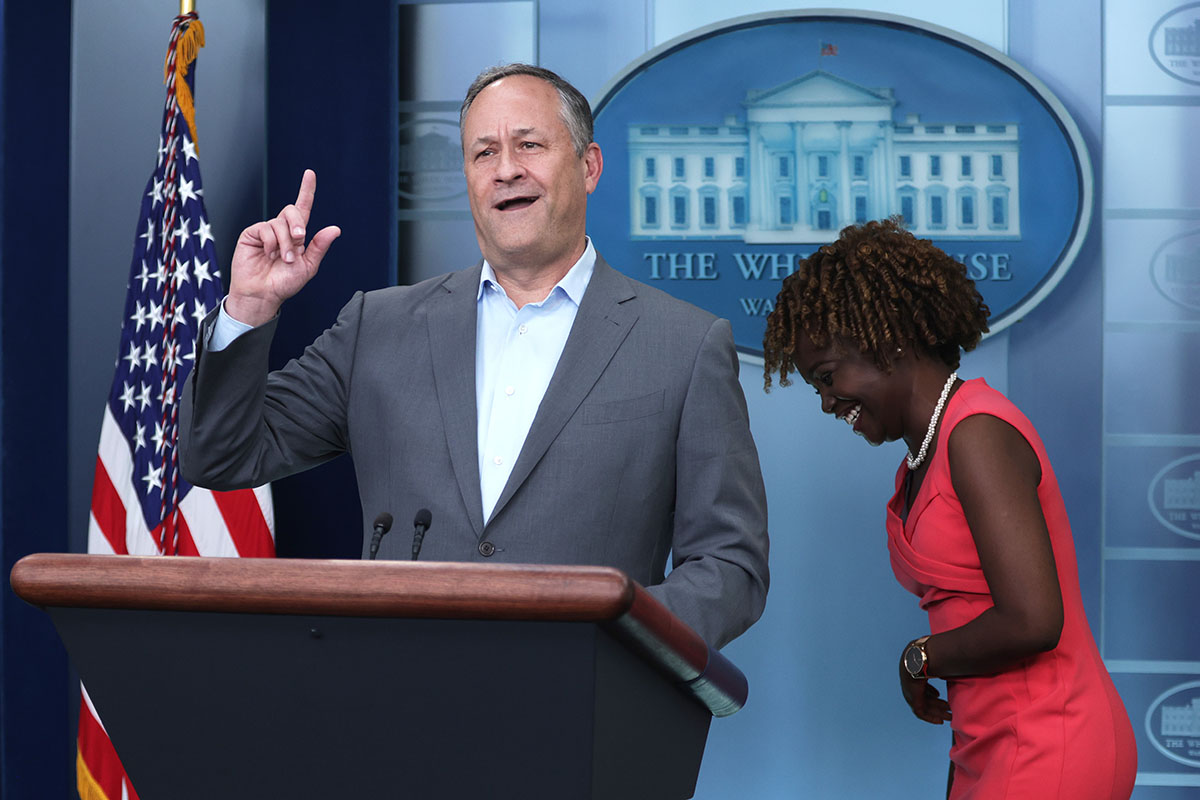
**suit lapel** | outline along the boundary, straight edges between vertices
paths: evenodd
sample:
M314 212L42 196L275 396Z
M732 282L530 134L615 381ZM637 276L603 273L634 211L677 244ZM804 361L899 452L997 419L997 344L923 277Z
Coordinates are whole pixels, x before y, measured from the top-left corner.
M635 304L625 302L636 296L632 282L614 270L598 255L593 274L545 395L538 409L517 461L491 515L496 517L526 479L595 384L630 331L638 315Z
M476 299L481 268L480 264L474 268L452 273L442 285L442 293L429 299L427 317L435 389L440 408L452 465L468 515L477 538L483 531L482 506L478 460L475 358L476 349L477 305Z

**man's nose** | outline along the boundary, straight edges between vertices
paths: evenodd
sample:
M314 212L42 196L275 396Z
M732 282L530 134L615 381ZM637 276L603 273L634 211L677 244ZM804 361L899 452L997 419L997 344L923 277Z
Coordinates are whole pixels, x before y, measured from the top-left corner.
M496 178L498 181L507 182L517 179L523 176L524 172L523 164L515 151L509 147L503 147L500 152L498 160Z

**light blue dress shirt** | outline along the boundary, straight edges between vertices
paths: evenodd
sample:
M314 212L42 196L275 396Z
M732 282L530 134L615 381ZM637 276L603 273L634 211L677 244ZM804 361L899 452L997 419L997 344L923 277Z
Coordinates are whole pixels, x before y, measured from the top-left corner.
M497 281L492 266L484 261L477 296L476 386L478 451L483 519L488 520L509 477L561 355L595 265L596 253L589 237L583 255L542 301L527 304L519 310ZM205 348L218 352L252 327L227 315L222 301L217 319L210 330Z
M496 280L492 267L484 261L477 298L476 385L478 452L483 519L488 520L507 481L549 384L575 319L578 308L594 269L596 253L589 239L581 257L541 302L524 304L519 310Z

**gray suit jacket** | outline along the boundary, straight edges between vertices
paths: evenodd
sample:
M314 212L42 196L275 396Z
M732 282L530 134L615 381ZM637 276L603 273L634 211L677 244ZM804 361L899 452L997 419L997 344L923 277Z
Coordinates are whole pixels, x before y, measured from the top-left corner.
M761 615L768 586L766 503L760 468L737 375L738 363L728 322L628 278L598 260L564 350L514 468L489 522L482 519L477 443L475 372L476 297L481 265L409 286L355 294L334 325L282 370L266 374L273 322L242 335L220 353L198 348L196 366L182 397L180 447L183 476L196 485L222 490L257 485L310 467L348 451L354 460L365 521L364 553L372 519L385 510L396 516L396 531L382 542L380 558L409 558L409 521L422 506L431 510L433 523L423 542L422 558L430 560L611 565L625 571L717 648L741 633ZM668 553L674 568L663 580Z

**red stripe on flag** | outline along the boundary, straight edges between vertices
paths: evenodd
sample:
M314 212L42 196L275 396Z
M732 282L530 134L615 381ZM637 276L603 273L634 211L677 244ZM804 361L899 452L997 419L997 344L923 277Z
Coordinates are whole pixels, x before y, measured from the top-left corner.
M176 555L187 556L199 556L200 554L195 544L185 518L182 514L178 514L178 522L176 530L177 540L177 546Z
M101 531L116 554L128 554L126 539L126 509L99 456L97 456L92 501L92 512Z
M105 796L107 800L122 800L122 783L126 778L124 769L109 738L89 709L86 701L81 701L78 738L78 755L92 781L91 785L87 787L80 774L79 787L80 795L88 800L92 800L94 793L91 789L99 789Z
M275 555L274 543L257 498L252 490L240 490L229 492L212 492L213 496L240 557L271 557Z

